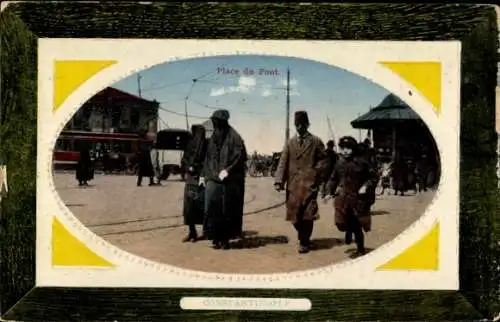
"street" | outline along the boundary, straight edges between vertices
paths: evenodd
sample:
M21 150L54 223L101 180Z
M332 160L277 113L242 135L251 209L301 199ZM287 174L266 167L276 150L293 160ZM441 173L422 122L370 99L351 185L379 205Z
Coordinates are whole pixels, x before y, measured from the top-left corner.
M181 243L182 238L186 235L187 229L183 224L182 206L184 183L175 177L159 186L148 187L146 178L142 187L137 187L135 176L97 174L89 187L78 187L73 173L54 173L57 190L68 207L81 222L95 233L121 249L148 259L184 268L213 272L228 273L269 273L288 272L316 268L347 260L355 248L355 244L343 245L344 235L335 228L332 201L325 204L320 201L320 219L316 221L312 239L319 249L303 255L297 253L297 237L293 226L285 220L284 194L273 191L273 179L269 177L247 177L245 203L244 229L246 236L244 241L237 242L231 250L213 250L209 241L199 241L195 243ZM373 207L372 230L366 237L366 245L369 250L374 249L394 238L422 215L436 193L432 191L414 196L411 192L408 196L380 196Z

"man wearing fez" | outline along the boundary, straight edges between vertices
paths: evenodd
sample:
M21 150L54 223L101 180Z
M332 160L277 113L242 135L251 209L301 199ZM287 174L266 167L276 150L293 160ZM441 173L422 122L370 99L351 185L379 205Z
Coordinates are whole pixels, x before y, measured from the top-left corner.
M329 184L329 194L334 197L335 219L335 223L337 227L341 232L345 232L345 240L346 244L350 244L354 235L359 256L365 254L364 238L363 229L366 233L371 230L371 216L370 212L371 200L370 191L377 185L378 179L378 173L361 153L359 145L353 137L346 136L339 139L339 153L341 157L337 163L331 176Z
M229 249L229 239L242 235L242 224L245 178L245 164L247 160L247 154L244 142L240 135L229 125L228 121L230 116L228 110L218 110L213 113L211 119L214 131L208 143L200 184L206 186L205 191L205 226L207 238L211 239L215 249Z
M292 222L298 234L299 244L299 253L305 253L309 252L311 245L310 241L313 229L314 220L319 218L317 199L318 195L318 190L323 180L323 169L325 160L324 145L321 139L310 133L308 129L310 125L307 112L303 111L296 111L294 121L297 134L287 142L282 152L275 176L275 188L278 192L286 189L286 220Z

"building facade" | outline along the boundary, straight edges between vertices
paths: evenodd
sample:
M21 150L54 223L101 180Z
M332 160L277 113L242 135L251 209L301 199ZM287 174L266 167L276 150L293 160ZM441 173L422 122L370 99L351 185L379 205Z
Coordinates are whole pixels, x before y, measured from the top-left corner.
M95 95L84 104L67 124L65 130L74 131L84 131L110 133L129 133L134 134L145 130L152 135L156 134L158 130L158 117L159 103L156 101L151 101L123 91L110 87L108 87Z

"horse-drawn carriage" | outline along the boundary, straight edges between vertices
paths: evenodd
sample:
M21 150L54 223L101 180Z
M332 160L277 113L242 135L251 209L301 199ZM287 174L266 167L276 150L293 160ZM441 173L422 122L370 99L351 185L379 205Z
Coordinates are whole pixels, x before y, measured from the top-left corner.
M248 170L248 174L253 177L258 177L256 176L262 175L263 177L267 177L269 173L269 168L271 164L271 160L269 157L265 156L261 156L259 157L253 158L249 161Z
M247 168L248 170L248 174L253 177L256 177L260 175L264 177L270 176L274 176L274 174L277 169L279 162L281 154L280 152L276 152L269 156L260 156L252 157L248 162Z

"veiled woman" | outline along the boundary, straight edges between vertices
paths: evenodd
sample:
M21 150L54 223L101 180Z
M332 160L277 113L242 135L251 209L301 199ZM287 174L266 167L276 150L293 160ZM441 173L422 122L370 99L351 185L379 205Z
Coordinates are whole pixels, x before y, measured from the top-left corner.
M183 242L196 242L198 239L196 225L202 225L204 222L204 187L199 184L200 175L203 167L207 146L207 141L205 137L205 128L201 125L194 125L191 127L192 137L185 149L181 163L186 172L183 210L184 224L188 226L189 230L188 234L183 240Z
M216 110L211 117L214 131L207 145L207 152L203 169L203 175L200 179L200 184L206 184L205 201L205 219L214 249L230 249L229 240L238 235L242 235L245 174L245 164L247 160L246 148L243 140L234 128L228 122L230 116L228 110Z

